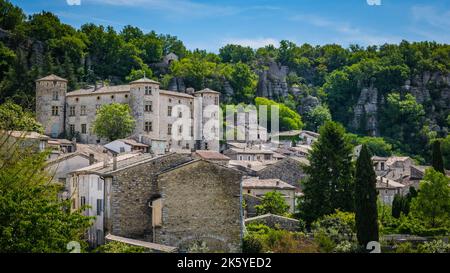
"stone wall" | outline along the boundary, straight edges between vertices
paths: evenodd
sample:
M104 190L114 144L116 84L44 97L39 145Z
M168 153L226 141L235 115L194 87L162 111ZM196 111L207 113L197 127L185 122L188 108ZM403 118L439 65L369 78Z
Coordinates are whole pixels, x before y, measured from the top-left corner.
M106 227L112 234L129 238L141 239L151 235L152 231L152 214L148 204L153 194L154 194L156 174L191 160L189 156L181 154L169 154L164 156L158 157L132 167L122 170L117 170L113 175L113 179L111 187L111 218L110 225Z
M245 208L246 218L248 218L256 216L257 214L255 207L255 206L260 204L262 200L262 199L253 195L248 194L244 193L243 196L243 200L244 198L246 206Z
M302 168L302 164L298 161L294 159L288 157L281 160L274 164L268 166L262 170L258 171L256 175L261 179L279 179L289 184L298 188L302 188L298 182L306 178L306 174L304 172Z
M298 220L291 218L270 214L264 214L266 215L262 215L251 218L246 219L245 222L246 225L256 223L260 223L265 225L271 228L277 229L281 229L291 231L299 231L300 229L300 224Z
M242 174L235 170L202 160L197 160L174 169L160 175L158 179L158 191L161 195L162 201L162 226L155 229L155 243L178 247L181 251L185 251L196 242L203 241L211 252L241 252L241 244L243 221L241 202L241 186Z

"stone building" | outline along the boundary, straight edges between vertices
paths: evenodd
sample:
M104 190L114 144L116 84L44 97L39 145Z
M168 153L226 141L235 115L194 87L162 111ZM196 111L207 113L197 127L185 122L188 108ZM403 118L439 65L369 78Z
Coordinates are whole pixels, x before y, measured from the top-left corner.
M266 193L271 192L279 192L283 197L286 203L289 207L289 212L294 214L295 210L295 195L296 187L292 186L289 184L279 179L265 179L253 178L243 179L242 186L243 192L247 194L262 198Z
M241 188L242 174L236 170L204 160L195 160L158 174L157 185L158 194L153 198L153 203L160 200L161 205L153 208L154 215L160 216L153 221L154 231L154 242L165 245L177 246L181 251L186 250L195 242L205 242L209 250L215 252L240 252L243 232L243 212L241 204Z
M67 80L53 75L36 80L36 110L37 120L45 127L45 134L54 137L63 136L71 138L76 137L83 143L105 143L106 139L101 139L92 132L92 126L98 110L102 105L114 103L129 104L134 118L136 122L133 136L148 145L152 146L152 140L159 141L164 139L167 143L167 149L173 151L182 149L193 150L197 149L212 150L219 150L219 99L220 93L209 89L195 92L192 88L186 93L162 90L159 83L145 77L125 85L111 86L98 86L67 92ZM210 132L208 137L206 131Z
M104 243L104 236L108 234L176 247L184 251L197 241L205 241L211 251L232 252L239 252L242 233L243 217L241 207L241 186L242 176L240 172L203 159L194 160L190 154L176 153L169 153L161 156L153 157L149 154L122 154L106 162L101 162L73 172L67 182L69 186L74 210L85 204L91 207L86 213L91 216L97 216L94 224L88 232L88 241L94 246Z

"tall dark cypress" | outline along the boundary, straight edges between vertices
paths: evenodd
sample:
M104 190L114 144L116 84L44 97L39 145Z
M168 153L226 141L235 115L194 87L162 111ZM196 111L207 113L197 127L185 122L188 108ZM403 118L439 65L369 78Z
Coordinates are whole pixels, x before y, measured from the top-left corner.
M355 186L355 206L356 218L357 238L360 245L364 247L371 241L379 241L378 222L376 180L376 176L370 154L366 145L363 145L358 159L356 163Z
M433 143L432 147L432 166L435 170L444 174L445 174L443 159L440 142L439 140L435 140Z

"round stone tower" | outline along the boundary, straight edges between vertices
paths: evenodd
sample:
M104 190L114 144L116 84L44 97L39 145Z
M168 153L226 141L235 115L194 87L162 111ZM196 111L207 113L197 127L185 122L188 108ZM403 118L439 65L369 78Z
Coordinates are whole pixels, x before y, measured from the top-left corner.
M37 121L43 125L45 134L54 138L56 138L65 132L65 105L67 89L67 80L52 74L46 77L36 80L36 113Z
M194 95L196 97L196 101L195 105L197 109L195 109L194 113L195 125L197 133L196 136L201 136L201 140L197 138L196 145L195 149L210 150L219 151L219 139L220 133L219 112L220 108L219 106L220 92L215 91L208 88L195 92Z
M159 91L160 83L145 77L130 83L130 105L132 112L132 114L136 121L135 126L134 134L144 134L149 136L159 138Z

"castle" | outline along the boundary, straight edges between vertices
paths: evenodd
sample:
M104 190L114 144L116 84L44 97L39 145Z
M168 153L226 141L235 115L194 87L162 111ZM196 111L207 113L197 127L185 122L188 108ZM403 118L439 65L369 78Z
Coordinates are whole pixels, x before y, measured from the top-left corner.
M72 138L76 137L79 142L90 144L104 144L108 140L97 137L92 131L92 126L98 110L102 105L114 103L128 104L135 120L135 128L132 137L147 145L165 145L166 151L189 150L219 150L219 101L220 93L209 89L198 91L188 88L186 93L162 90L159 83L145 77L125 85L109 86L93 86L83 89L67 92L67 80L54 75L49 76L36 80L36 113L37 119L44 127L46 135L54 138L61 137ZM211 134L205 138L205 127ZM175 138L175 134L191 137Z

